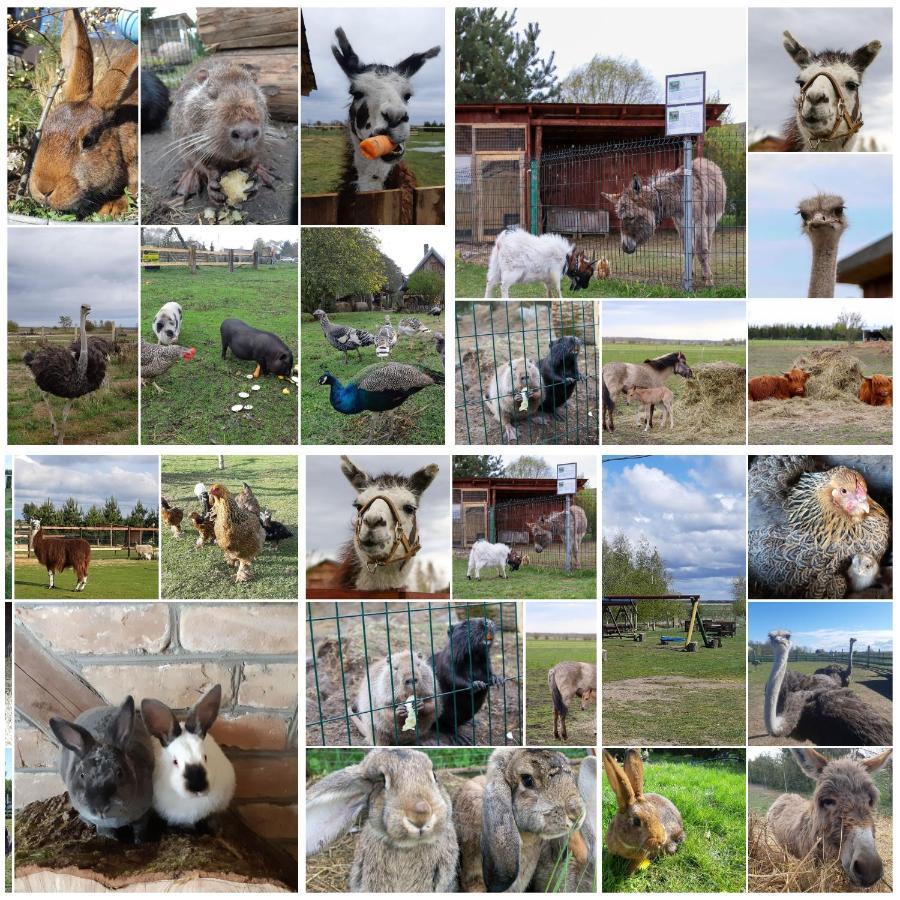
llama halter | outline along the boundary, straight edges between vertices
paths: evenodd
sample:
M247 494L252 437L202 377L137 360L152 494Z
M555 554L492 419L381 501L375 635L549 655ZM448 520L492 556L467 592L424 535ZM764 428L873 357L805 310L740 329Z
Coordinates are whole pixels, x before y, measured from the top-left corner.
M394 541L385 560L372 560L371 555L362 550L370 560L365 565L370 574L374 574L378 567L400 562L399 570L402 571L407 562L417 554L421 548L417 533L417 522L415 512L413 516L412 525L408 538L404 531L398 511L394 503L388 496L379 494L372 497L358 510L355 525L355 534L358 541L365 514L375 501L382 500L387 504L395 520L394 533ZM403 554L395 557L398 546L402 547Z
M844 138L844 144L863 127L864 123L861 114L861 104L857 95L856 107L852 116L847 110L843 91L839 83L830 72L824 70L815 74L802 85L797 105L798 113L802 116L802 111L808 90L815 80L820 77L825 77L832 83L837 99L837 109L834 126L827 136L819 138L807 137L807 143L812 151L817 150L821 142L831 140L838 136L838 132L841 126L845 125L847 129L846 133L839 136Z

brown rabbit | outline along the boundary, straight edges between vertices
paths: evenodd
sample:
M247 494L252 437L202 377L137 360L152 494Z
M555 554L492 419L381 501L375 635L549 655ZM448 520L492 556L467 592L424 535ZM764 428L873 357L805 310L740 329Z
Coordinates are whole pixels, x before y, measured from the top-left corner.
M616 796L617 812L607 828L606 843L610 853L630 860L628 875L649 865L649 860L663 854L674 854L685 838L681 814L672 802L658 794L643 794L643 763L638 749L628 749L623 768L608 751L603 750L603 763L607 778Z
M66 76L61 89L63 101L51 110L44 125L29 180L29 191L34 199L55 210L84 216L98 212L103 215L122 216L128 211L127 187L136 198L138 175L137 126L138 122L138 49L130 48L110 61L108 69L95 86L93 52L86 28L77 9L65 9L60 51Z

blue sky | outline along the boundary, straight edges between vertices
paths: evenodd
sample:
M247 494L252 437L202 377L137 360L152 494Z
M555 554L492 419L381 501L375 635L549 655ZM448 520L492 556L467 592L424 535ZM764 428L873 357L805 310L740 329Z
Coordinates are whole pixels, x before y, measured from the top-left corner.
M602 305L602 332L605 337L635 337L653 339L697 339L714 340L737 339L744 340L746 336L744 301L711 301L695 300L688 303L681 301L638 301L606 300Z
M4 760L4 772L7 777L11 776L13 770L12 759L12 752L11 747L5 747Z
M784 630L791 632L793 645L811 649L846 650L850 636L857 638L856 652L860 652L870 645L873 649L892 650L892 603L852 602L751 602L749 613L749 641L766 641L769 631Z
M842 258L892 233L891 190L891 157L868 154L750 154L748 158L748 231L749 297L806 298L811 259L810 242L801 232L797 206L800 200L824 192L840 195L845 200L849 225L840 242L838 258ZM839 285L835 288L837 297L858 297L862 294L856 285Z
M591 601L587 602L552 602L526 601L526 633L540 633L547 632L596 634L596 603Z
M730 600L732 579L745 573L746 462L744 456L720 455L716 456L665 456L603 463L603 534L607 539L622 531L635 543L645 538L660 551L666 568L672 572L674 592L700 595L706 600Z

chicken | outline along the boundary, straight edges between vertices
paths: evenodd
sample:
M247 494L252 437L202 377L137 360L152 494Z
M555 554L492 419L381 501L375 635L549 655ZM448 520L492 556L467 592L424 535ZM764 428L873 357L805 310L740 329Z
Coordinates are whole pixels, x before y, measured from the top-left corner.
M752 596L769 599L792 598L844 598L850 590L847 574L855 555L866 554L879 563L887 551L890 534L890 521L886 512L869 494L865 479L857 470L841 465L817 472L817 458L806 456L762 456L754 459L749 471L749 570Z
M199 534L195 546L199 548L206 544L210 544L215 542L214 524L215 520L213 516L206 518L195 511L188 515Z
M265 539L265 532L257 515L239 506L226 487L220 484L214 484L208 488L215 515L214 530L216 540L224 555L226 562L230 565L237 565L235 582L246 582L250 576L250 565L263 546Z
M159 393L164 393L163 389L158 386L153 379L164 374L179 360L191 361L196 353L195 348L186 348L176 345L149 344L140 340L140 373L142 387L150 381Z
M184 514L183 509L171 506L164 497L161 497L162 515L163 524L170 528L173 534L176 539L181 539L183 535L181 526Z
M261 513L259 503L248 484L243 482L241 491L237 496L235 501L239 507L254 515L259 518Z
M275 551L277 552L280 542L293 537L293 533L282 523L273 519L271 512L268 508L261 512L260 517L260 521L265 531L266 535L265 539L267 543L273 543Z

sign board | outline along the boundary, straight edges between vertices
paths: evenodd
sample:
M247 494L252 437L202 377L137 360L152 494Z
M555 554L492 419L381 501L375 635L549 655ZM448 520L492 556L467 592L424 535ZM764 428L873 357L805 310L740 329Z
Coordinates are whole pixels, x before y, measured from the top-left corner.
M693 72L666 76L666 136L680 136L702 134L705 130L705 99L706 93L705 72Z
M557 464L557 495L574 495L577 491L577 464L573 463Z
M147 263L158 263L160 260L160 255L158 250L142 250L142 262Z

